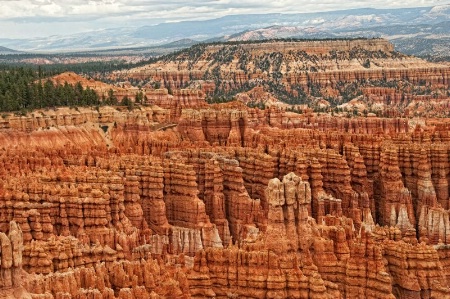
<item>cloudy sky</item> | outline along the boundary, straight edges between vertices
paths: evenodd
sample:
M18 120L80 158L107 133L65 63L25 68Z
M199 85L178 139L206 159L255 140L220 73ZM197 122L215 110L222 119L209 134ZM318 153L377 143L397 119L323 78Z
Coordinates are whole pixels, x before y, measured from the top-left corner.
M152 0L0 0L0 38L25 38L67 34L108 28L138 26L155 24L165 22L174 22L184 20L201 20L215 18L230 14L314 12L353 8L371 7L376 8L393 8L431 6L450 3L448 0L417 0L401 1L385 0L341 1L322 0L314 1L292 0L200 0L191 1L175 0L156 1Z

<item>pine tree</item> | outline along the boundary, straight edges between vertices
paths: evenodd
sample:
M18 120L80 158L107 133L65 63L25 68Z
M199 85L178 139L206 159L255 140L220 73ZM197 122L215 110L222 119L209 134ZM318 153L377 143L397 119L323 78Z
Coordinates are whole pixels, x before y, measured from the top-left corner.
M108 94L107 103L111 105L115 105L119 102L118 101L115 95L114 96L114 92L111 88L108 92Z

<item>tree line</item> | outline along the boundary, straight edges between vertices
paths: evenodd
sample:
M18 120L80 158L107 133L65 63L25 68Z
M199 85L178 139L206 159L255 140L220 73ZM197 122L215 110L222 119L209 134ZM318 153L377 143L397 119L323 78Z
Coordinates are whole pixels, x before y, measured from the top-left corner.
M104 104L109 104L108 101L101 101L96 92L88 87L84 89L80 82L74 85L67 84L55 84L50 79L46 79L47 74L40 68L36 69L21 67L16 68L9 68L0 70L0 111L4 112L21 111L50 107L65 106L90 106Z

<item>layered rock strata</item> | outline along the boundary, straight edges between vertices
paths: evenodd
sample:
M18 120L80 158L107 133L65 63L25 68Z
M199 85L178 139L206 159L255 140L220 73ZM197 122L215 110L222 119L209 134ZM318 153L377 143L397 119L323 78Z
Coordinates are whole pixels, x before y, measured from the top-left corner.
M155 105L129 111L111 107L52 110L2 118L0 133L0 224L2 251L2 283L0 295L39 298L224 298L236 296L254 298L443 298L449 297L449 192L450 122L446 119L416 119L368 117L340 118L310 113L296 114L275 107L263 110L248 108L237 102L200 107L178 105L177 117L173 118L172 108L162 108Z

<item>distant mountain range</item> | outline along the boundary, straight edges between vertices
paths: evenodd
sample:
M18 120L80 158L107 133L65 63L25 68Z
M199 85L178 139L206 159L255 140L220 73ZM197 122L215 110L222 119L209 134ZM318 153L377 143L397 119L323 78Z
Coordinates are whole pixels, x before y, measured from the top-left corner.
M448 56L448 51L450 44L450 4L440 6L397 9L358 9L312 13L290 14L271 14L233 15L215 19L202 21L188 21L173 23L164 23L152 26L117 28L82 33L63 36L56 36L28 39L0 39L0 45L24 51L71 51L145 47L159 46L174 42L179 46L188 46L192 44L191 40L199 41L216 41L285 38L289 37L306 38L345 37L383 37L392 41L398 50L410 54L421 55Z
M16 54L21 52L12 49L1 46L0 47L0 55Z

